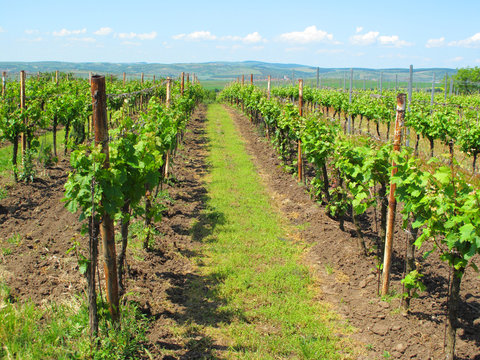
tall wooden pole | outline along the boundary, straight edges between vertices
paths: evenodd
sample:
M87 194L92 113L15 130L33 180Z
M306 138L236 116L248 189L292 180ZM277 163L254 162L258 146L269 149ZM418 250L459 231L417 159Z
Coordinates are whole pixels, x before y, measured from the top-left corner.
M166 90L166 106L168 107L170 106L171 98L171 78L169 77L167 77Z
M390 187L386 234L385 245L383 269L382 280L382 288L381 295L384 296L388 294L390 275L391 263L393 248L393 236L395 219L396 205L395 191L396 189L396 183L391 182ZM402 129L404 122L405 112L406 94L401 93L397 95L397 104L395 128L394 139L394 151L400 151ZM392 163L392 169L391 176L393 177L398 171L398 170L394 161Z
M7 74L6 71L3 71L2 74L2 96L5 96L6 90L6 78Z
M25 84L26 76L25 77L25 72L23 69L20 73L20 106L22 114L25 111L26 107ZM26 134L22 132L21 135L22 157L25 153L25 152L27 145L27 141ZM26 126L27 122L27 118L23 120L24 126Z
M181 74L181 94L183 97L184 93L184 81L185 75L183 71Z
M250 74L250 84L253 85L253 74Z
M267 99L270 100L271 94L271 75L268 75L267 86Z
M301 182L303 181L303 165L302 156L301 139L298 139L297 160L298 177L298 181ZM299 114L301 118L303 115L303 79L299 79L299 104L298 102Z
M102 239L104 263L104 267L106 282L107 301L109 305L109 309L113 321L117 323L120 317L119 308L118 280L117 276L116 255L114 233L114 223L109 214L104 214L100 226L100 232ZM104 170L109 168L109 152L108 139L107 116L106 98L105 77L98 75L94 75L91 79L92 109L92 120L94 125L95 137L95 145L101 145L102 151L106 156L103 165ZM107 201L103 194L102 202Z
M127 73L123 72L123 86L125 86L126 80L126 74Z

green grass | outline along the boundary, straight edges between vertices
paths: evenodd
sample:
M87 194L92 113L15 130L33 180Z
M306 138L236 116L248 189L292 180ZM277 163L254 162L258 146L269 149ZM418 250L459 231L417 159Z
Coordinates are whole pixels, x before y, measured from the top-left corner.
M122 306L122 313L121 328L117 330L109 328L104 320L100 318L100 343L97 349L91 350L88 328L88 308L83 298L73 298L62 304L52 304L40 307L30 302L25 303L13 302L8 288L0 282L0 317L1 321L0 332L0 359L91 359L130 359L138 358L145 339L146 321L133 305ZM105 306L100 308L102 315L107 312Z
M207 178L208 202L202 220L193 226L193 236L204 243L203 256L197 260L202 265L199 269L203 277L211 280L208 294L209 300L221 303L214 311L210 310L203 316L212 318L201 320L206 324L214 323L218 326L204 326L203 331L208 338L219 339L228 344L227 354L222 353L221 357L240 359L276 359L281 358L304 359L338 359L348 357L351 352L333 333L347 331L340 326L335 314L329 311L328 307L315 299L318 290L306 266L301 264L302 246L285 240L287 236L278 214L273 210L268 197L238 135L231 118L220 104L212 104L208 112L208 135L211 145L210 161L212 168ZM177 329L178 334L182 334L182 329Z
M13 177L12 167L11 162L13 145L9 144L0 148L0 177ZM40 146L45 145L53 145L53 134L50 132L46 132L45 134L40 136L38 139L40 143ZM64 135L64 130L62 129L57 132L57 154L63 153ZM21 146L19 143L19 151L17 157L17 164L21 164Z

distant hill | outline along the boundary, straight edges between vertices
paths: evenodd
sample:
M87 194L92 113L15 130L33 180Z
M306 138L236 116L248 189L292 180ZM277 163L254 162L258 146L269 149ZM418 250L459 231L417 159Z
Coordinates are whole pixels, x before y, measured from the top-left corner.
M243 74L248 76L252 74L256 77L265 77L269 75L275 78L316 78L317 67L295 64L270 63L255 61L231 62L185 63L168 64L148 63L114 63L94 62L78 63L66 62L47 61L43 62L0 62L0 71L6 71L12 74L24 70L31 73L42 72L52 72L58 70L64 72L71 72L80 76L87 76L88 72L119 75L125 72L129 75L140 75L143 71L144 75L169 76L178 76L182 71L191 74L195 73L201 80L232 80ZM354 80L367 79L371 80L379 78L381 72L385 81L394 81L396 73L399 79L405 80L410 69L404 68L380 69L354 68ZM450 76L456 74L456 69L444 68L424 68L420 69L414 69L415 81L431 82L434 72L437 80L444 78L445 72ZM342 79L346 75L348 79L350 68L318 68L321 78L337 78Z

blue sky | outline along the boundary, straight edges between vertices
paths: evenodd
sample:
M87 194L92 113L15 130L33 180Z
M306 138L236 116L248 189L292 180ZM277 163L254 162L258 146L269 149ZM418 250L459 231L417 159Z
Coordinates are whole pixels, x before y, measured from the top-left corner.
M412 64L416 67L451 67L480 66L480 0L437 1L405 0L400 2L382 1L259 1L145 1L102 0L64 1L12 1L0 0L1 9L0 24L0 61L9 61L140 62L173 63L253 60L284 63L295 63L324 67L363 67L376 68L407 67Z

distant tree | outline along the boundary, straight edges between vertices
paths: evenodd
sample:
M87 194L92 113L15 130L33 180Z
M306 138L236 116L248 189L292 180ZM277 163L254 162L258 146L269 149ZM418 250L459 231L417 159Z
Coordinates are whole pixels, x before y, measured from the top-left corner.
M461 93L465 94L469 94L480 91L480 67L476 67L472 68L468 67L466 68L462 68L458 69L457 73L454 77L455 82L455 86Z

